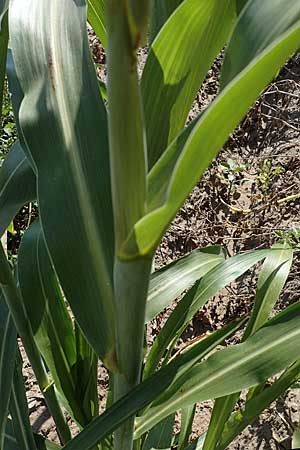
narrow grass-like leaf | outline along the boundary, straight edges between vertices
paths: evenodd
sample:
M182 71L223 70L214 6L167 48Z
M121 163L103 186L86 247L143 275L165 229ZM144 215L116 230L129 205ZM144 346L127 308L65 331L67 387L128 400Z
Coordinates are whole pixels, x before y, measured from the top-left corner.
M275 253L271 253L266 259L259 274L255 299L253 310L243 338L244 341L247 337L256 332L268 319L276 302L278 299L289 274L292 262L293 254L293 250L284 244L276 244L271 248L279 250Z
M251 316L243 336L242 342L264 325L269 317L274 305L278 298L289 274L292 261L293 253L292 249L285 244L275 244L272 248L278 251L269 254L265 260L261 270L260 271L258 280L254 306ZM233 409L239 397L239 392L226 398L220 398L216 400L212 413L211 420L207 432L204 446L204 450L214 450L221 436L223 428Z
M27 203L36 199L36 179L28 160L19 142L16 142L11 149L9 153L6 157L0 171L0 235L1 237L22 206Z
M187 116L197 92L206 75L208 70L216 56L225 43L234 24L235 14L235 4L230 0L213 0L208 2L204 0L185 0L176 10L164 26L151 46L142 79L142 90L147 131L148 155L149 168L153 166L166 148L184 127Z
M90 355L89 351L93 352L78 329L75 337L72 321L63 298L58 281L50 260L39 221L37 220L31 226L22 239L18 257L18 274L22 296L27 315L30 321L36 343L51 372L57 388L67 401L66 407L73 418L83 427L93 416L91 409L92 402L94 414L97 410L97 401L95 397L96 388L94 384L94 392L91 398L85 398L88 392L92 395L92 390L88 389L96 378L90 367ZM95 362L94 355L92 357L93 365Z
M200 386L211 381L215 384L212 388L221 397L226 389L233 389L236 380L234 376L231 383L227 377L226 382L215 383L209 375L215 374L214 378L219 372L215 373L213 365L209 370L211 361L217 359L227 359L229 349L232 357L236 353L236 363L240 368L245 361L241 355L246 349L251 353L253 344L260 353L264 352L267 364L258 369L260 361L253 355L251 367L237 377L239 383L248 385L251 379L251 384L257 382L257 376L266 376L267 372L276 373L279 367L283 366L288 358L287 350L292 346L291 339L295 344L295 338L300 336L299 322L300 318L300 307L297 303L291 307L287 308L284 313L277 316L276 320L270 321L269 325L263 328L254 336L246 342L235 347L223 350L212 356L206 361L199 363L210 372L205 374L203 369L201 374L209 376L202 379ZM179 357L165 367L134 388L131 392L114 404L100 416L94 419L83 431L64 447L64 450L90 450L95 444L103 439L139 410L151 402L170 385L182 368L181 361L184 365L187 361L183 360ZM232 361L222 361L222 372L229 369L232 375L231 369ZM273 337L269 343L272 347L271 353L269 349L265 352L270 335ZM136 438L143 433L141 427L138 423ZM207 398L213 394L206 388ZM293 351L297 355L297 346L293 345ZM277 358L273 359L272 352L277 353ZM255 344L254 340L260 340L259 345ZM148 418L152 407L147 412ZM144 416L138 420L145 420ZM290 351L288 356L292 359ZM199 365L195 368L198 372ZM282 347L286 347L281 353ZM150 426L144 427L148 429L152 427Z
M13 380L12 385L10 404L9 409L12 420L13 427L19 449L22 450L37 450L36 444L34 438L29 419L29 413L24 382L22 371L22 362L21 356L18 351L17 355Z
M88 7L87 16L89 22L93 28L101 43L105 49L107 44L107 39L105 19L105 10L106 4L105 0L87 0Z
M24 93L19 115L20 125L38 174L38 195L41 220L46 243L64 292L81 327L97 354L101 356L107 366L114 368L114 326L112 276L114 244L108 153L106 110L99 94L99 88L89 49L86 33L86 9L84 0L51 1L29 0L12 0L10 7L10 25L14 32L11 39L11 44L18 80ZM34 103L38 110L31 108Z
M296 360L298 355L298 346L300 342L300 310L299 305L293 305L283 314L277 316L276 320L261 329L243 343L222 350L214 354L207 359L195 365L180 377L154 402L152 407L142 416L137 419L136 436L139 436L176 410L197 402L224 396L261 383L265 381L270 377L284 369Z
M179 436L178 443L179 450L183 450L187 445L189 440L189 437L192 431L192 427L195 414L196 410L196 404L192 405L191 405L186 408L182 409L181 414L181 421L180 432Z
M0 405L0 450L3 450L4 440L4 434L6 423L13 375L15 363L16 345L16 339L17 337L15 327L10 313L6 305L4 297L2 293L0 293L0 396L1 400Z
M167 347L171 343L174 338L179 338L181 333L195 314L213 295L247 271L252 266L268 255L273 250L261 250L259 251L249 252L232 257L218 265L207 273L183 298L178 304L159 333L155 340L147 358L144 371L144 376L147 376L155 370Z
M300 363L298 360L280 376L271 386L266 388L260 393L247 402L244 407L240 409L232 415L226 424L220 442L216 448L218 450L225 450L230 443L260 414L274 401L288 389L293 383L299 379L300 375Z
M94 416L98 415L99 410L97 384L98 372L98 361L95 353L83 334L78 324L75 322L76 352L76 362L72 368L72 376L74 380L76 398L83 411L87 421L89 422Z
M155 182L159 188L152 187L149 192L161 191L161 195L156 201L156 208L136 224L134 232L123 249L124 255L147 254L158 242L160 237L195 184L226 141L230 132L234 129L265 86L273 77L286 60L299 46L300 35L298 15L293 8L290 14L292 25L288 28L284 27L277 32L281 34L272 40L267 47L255 54L247 66L227 85L216 99L200 117L196 124L192 124L193 128L175 164L174 157L178 151L176 139L169 149L160 159L157 164L162 169L163 177L156 177ZM259 41L255 46L260 51L262 34L256 32L262 25L270 30L274 27L277 14L254 14L243 27L252 30L253 38ZM147 201L155 207L150 197ZM300 4L295 2L300 13ZM169 166L169 175L165 168ZM286 13L290 9L285 9Z
M57 399L53 384L49 379L39 351L34 339L33 333L29 319L18 288L9 263L6 258L2 245L0 243L0 285L3 295L8 306L18 332L22 340L28 357L41 390L44 394L47 404L56 424L58 432L63 442L67 442L71 437L70 432Z
M126 419L155 399L159 393L163 392L170 383L186 369L190 367L228 337L242 325L243 320L239 320L217 331L192 347L187 351L177 357L164 368L157 372L135 388L127 395L122 399L111 406L102 416L95 418L77 438L71 443L66 446L67 450L78 449L85 444L88 449L108 435Z
M188 255L169 264L151 275L147 301L146 316L146 323L151 320L181 294L185 290L190 288L194 282L206 274L210 270L224 260L224 252L220 246L212 246L194 250Z

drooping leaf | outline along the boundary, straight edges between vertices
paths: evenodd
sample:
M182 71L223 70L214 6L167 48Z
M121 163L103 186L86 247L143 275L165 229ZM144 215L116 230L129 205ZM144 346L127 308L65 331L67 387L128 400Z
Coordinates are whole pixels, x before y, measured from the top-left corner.
M195 365L175 381L159 398L155 400L152 407L142 416L137 419L136 436L138 437L173 412L196 402L224 396L261 383L273 375L283 370L296 360L298 356L298 346L300 342L300 306L296 304L277 316L275 320L271 321L243 343L225 349L215 353L206 360Z
M177 146L180 136L173 142L157 163L156 172L161 172L164 176L157 176L153 182L159 187L149 187L149 192L161 191L154 204L149 196L148 203L152 205L153 210L136 224L135 229L123 249L124 256L131 257L135 254L147 254L156 246L162 234L195 184L224 144L229 135L245 115L248 109L285 61L299 46L300 33L299 22L300 5L297 1L291 9L285 7L285 12L290 18L290 27L285 20L281 29L277 28L278 36L271 41L264 49L261 40L264 36L255 32L262 26L272 30L277 22L277 14L266 14L263 8L264 14L253 14L244 25L243 29L246 33L251 30L253 38L257 40L255 47L257 51L249 63L222 91L215 100L200 117L197 122L192 124L193 129L179 153ZM263 3L272 3L274 11L282 7L270 0ZM260 1L252 0L255 4L259 7ZM241 14L240 21L245 16ZM176 157L174 164L174 153Z
M226 424L219 443L216 450L225 450L232 441L259 415L274 401L288 389L293 383L299 379L300 375L300 362L298 360L289 368L269 387L267 387L261 392L250 400L246 402L245 406L241 408L232 415Z
M248 3L237 23L227 48L221 74L221 89L223 89L237 76L254 60L270 46L274 46L274 43L279 42L278 38L286 33L289 29L293 28L296 22L300 20L300 7L299 2L292 0L265 0L262 2L259 0L251 0L247 2L243 0L239 4ZM286 57L288 58L294 50L292 50Z
M6 157L3 164L0 169L0 235L1 237L9 225L22 206L31 201L36 200L36 178L25 154L19 142L16 142Z
M90 449L98 442L102 441L105 437L110 435L118 426L138 411L156 398L158 394L164 391L178 375L184 371L186 367L190 367L217 345L232 334L241 325L242 321L240 320L218 331L204 339L186 352L180 355L172 361L165 367L134 388L129 394L109 407L103 415L96 418L89 424L85 428L76 438L65 447L65 450L78 450L83 448Z
M159 393L166 392L166 388L171 385L178 372L182 367L177 358L168 365L134 388L131 392L114 404L100 416L95 419L69 443L65 446L63 450L89 450L98 442L102 441L105 437L110 434L126 420L155 399ZM278 352L288 343L288 351L292 345L290 339L295 343L295 339L300 333L299 323L300 319L300 306L296 304L288 308L273 321L259 331L255 336L259 343L259 352L265 354L266 364L259 370L255 363L238 377L240 383L257 382L257 376L265 376L268 371L275 374L280 366L287 364L288 354L292 358L291 353L286 351ZM212 356L208 360L201 363L207 367L214 358L221 359L229 351L236 353L237 364L239 368L245 361L241 358L241 354L247 347L251 354L249 340L232 349L225 349ZM214 383L215 388L209 395L219 394L228 388L228 378L225 383ZM212 366L208 378L204 377L201 383L209 383L214 370ZM265 342L270 338L270 333L273 337L269 342L272 347L272 351L266 351ZM232 361L228 361L221 371L230 370ZM137 427L136 439L142 433L141 422ZM258 366L260 361L254 355L252 362L256 361ZM231 389L237 380L233 377L230 387ZM277 353L278 358L273 358L273 351ZM297 350L295 344L292 351L296 354ZM251 342L256 347L254 335ZM184 365L187 361L181 359ZM148 416L152 408L147 411ZM200 367L196 365L193 370ZM138 420L144 420L143 416ZM145 428L149 429L144 422ZM283 353L283 359L280 358Z
M149 54L144 70L141 84L147 130L148 157L149 169L153 166L163 152L183 128L194 98L214 59L225 43L233 26L235 17L235 4L230 0L213 0L208 2L204 0L185 0L169 19L151 46Z
M16 345L16 332L12 317L6 305L4 297L1 291L0 296L0 396L1 400L0 405L0 449L3 450L4 440L4 434L7 418L10 395L15 363Z
M215 266L224 261L224 254L220 246L213 246L195 250L188 255L169 264L151 275L147 301L146 318L146 322L150 321L160 312L173 301L186 289L190 288L194 282L204 275Z
M13 0L10 7L10 25L14 32L11 39L11 46L18 80L24 93L19 115L20 125L30 153L38 172L38 197L42 227L49 252L64 292L83 331L97 353L109 367L115 367L114 354L112 271L114 244L108 153L106 109L99 95L99 88L89 49L86 33L86 9L84 0L75 1L67 0L62 3L58 0L49 3L45 1ZM38 109L33 116L33 102Z
M255 333L259 328L263 326L269 317L275 303L277 301L288 276L292 262L293 252L291 248L284 244L275 244L272 248L278 251L269 254L265 260L263 265L260 271L258 280L254 306L247 326L242 338L242 343L251 335ZM215 401L209 426L207 432L204 446L204 450L214 450L222 434L222 430L234 407L239 397L239 393L237 393L225 398L220 398Z
M155 370L167 347L171 343L174 338L178 339L182 332L194 315L213 295L247 271L249 268L268 255L273 250L259 250L261 251L248 252L232 257L225 261L219 264L202 277L199 283L194 286L183 298L177 305L174 310L157 336L153 344L146 361L144 372L147 374L151 373Z

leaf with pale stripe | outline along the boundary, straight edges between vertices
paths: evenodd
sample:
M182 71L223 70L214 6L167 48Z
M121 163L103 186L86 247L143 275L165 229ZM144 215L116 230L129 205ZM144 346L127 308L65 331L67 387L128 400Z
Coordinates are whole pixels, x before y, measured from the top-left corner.
M189 0L185 0L176 10L163 27L151 47L143 73L141 86L145 113L145 121L147 129L148 159L150 168L154 165L163 152L183 128L193 101L214 59L225 43L234 24L235 16L235 4L230 0Z
M269 254L265 260L259 274L254 305L248 324L242 338L242 343L251 335L255 333L259 328L263 326L268 319L276 302L278 299L289 274L292 261L293 253L292 249L288 245L276 243L271 247L277 251ZM225 398L220 398L216 400L212 413L211 420L207 432L204 446L204 450L214 450L223 430L224 426L232 411L239 397L239 392Z
M210 270L224 260L224 252L220 246L210 246L204 248L196 249L189 254L169 264L151 275L147 301L146 315L145 322L149 322L151 320L181 294L185 290L190 288L194 282L206 274Z
M257 377L269 377L280 371L283 366L289 364L298 353L295 339L300 339L300 306L295 304L274 320L271 320L268 326L264 327L254 336L243 344L218 352L205 361L192 368L190 373L198 372L199 377L205 375L200 382L199 387L206 383L205 396L203 389L202 396L210 398L216 394L222 396L228 390L240 389L235 381L239 381L239 385L250 385L257 383ZM63 450L88 450L111 433L126 420L155 399L159 393L167 392L178 372L182 367L178 362L178 358L150 377L113 405L103 414L94 420L69 443L65 446ZM136 438L143 433L144 429L148 429L159 422L157 415L153 416L152 424L148 419L154 408L150 408L147 413L147 425L144 416L140 416L136 429ZM219 383L215 383L215 377L226 371L230 371L230 377ZM255 351L264 354L264 365L260 366L262 359L253 354L251 359L253 347L255 347ZM219 361L220 371L215 372L216 356ZM251 364L247 369L245 360L250 354ZM231 371L234 358L236 363L234 371ZM182 376L189 379L189 371ZM241 367L246 370L237 375ZM230 361L227 356L230 349ZM200 374L200 364L203 369ZM177 402L181 404L179 396ZM209 368L213 358L213 364Z
M81 328L97 353L111 369L115 367L114 348L114 325L112 275L114 243L108 150L106 110L99 94L99 88L89 49L86 33L86 9L84 0L49 1L43 0L12 0L10 7L10 25L14 32L11 38L11 46L18 80L24 93L19 115L20 125L38 173L38 197L42 226L47 246L63 289Z
M155 400L152 407L142 416L137 419L136 432L137 438L165 417L178 409L188 406L193 403L224 396L261 383L287 367L297 359L300 342L300 306L296 304L277 316L275 320L271 321L243 343L222 350L214 354L207 359L195 365L172 383L159 398Z
M177 341L187 325L197 311L214 295L244 273L262 259L269 255L272 250L260 250L245 253L232 257L221 263L212 269L197 283L193 287L178 303L157 336L153 344L146 361L144 372L147 376L155 370L167 347L173 340Z
M86 352L84 339L79 329L76 335L76 340L71 318L62 295L58 281L50 260L39 221L37 220L31 226L24 235L20 246L18 258L18 275L23 302L29 319L36 343L51 372L57 388L67 401L66 406L70 414L82 427L91 419L92 415L87 406L91 407L91 401L96 412L97 402L96 386L92 396L85 399L87 386L96 378L92 372L84 370L90 359ZM80 377L77 373L82 368Z
M261 10L263 14L253 14L244 25L243 31L252 30L253 38L258 41L255 46L258 50L249 63L223 90L199 118L197 122L192 124L192 130L187 139L183 139L183 146L180 145L181 136L175 140L157 162L156 172L161 174L152 181L156 186L149 187L149 193L160 191L154 203L150 196L148 202L153 210L136 224L123 249L124 256L131 257L136 254L148 254L157 244L161 236L189 193L226 141L229 135L238 124L262 90L272 79L289 56L299 47L300 33L299 23L300 3L296 2L292 10L285 8L285 16L289 14L290 22L284 21L281 29L277 28L278 35L272 39L265 49L259 39L265 39L261 34L256 32L262 25L271 30L277 23L277 14L265 14L265 9ZM266 4L272 2L275 13L277 8L282 9L277 3L273 4L272 0L266 0ZM249 3L257 2L257 8L260 0L253 0ZM242 21L244 13L239 17ZM183 136L188 132L184 131Z

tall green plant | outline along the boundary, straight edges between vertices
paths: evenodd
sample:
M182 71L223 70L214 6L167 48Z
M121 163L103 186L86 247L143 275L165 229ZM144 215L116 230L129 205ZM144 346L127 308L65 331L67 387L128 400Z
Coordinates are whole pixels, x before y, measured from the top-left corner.
M241 254L228 259L220 246L199 249L151 274L155 251L165 231L191 190L261 91L293 52L299 47L300 2L288 0L243 1L219 0L150 1L146 0L11 0L1 3L0 81L3 86L8 33L5 20L9 17L10 43L6 68L19 137L0 171L0 230L2 235L20 207L30 201L37 201L40 216L23 235L15 268L9 265L4 252L0 250L0 283L3 295L0 305L0 391L3 395L0 411L0 450L37 448L60 449L31 431L19 363L14 357L17 330L56 425L61 443L66 450L145 450L163 447L187 448L196 402L218 398L206 437L199 440L197 448L223 449L255 416L254 410L261 411L299 377L300 307L294 304L269 321L269 314L288 276L293 252L287 245ZM194 314L220 290L265 258L259 279L255 304L241 344L214 351L247 322L248 316L237 320L174 355L174 348ZM184 126L194 98L215 58L226 45L219 95L191 124ZM107 54L107 105L102 97L90 53L86 31L87 18L98 34ZM152 347L145 349L146 324L183 293L182 297L157 336ZM106 411L99 416L97 392L97 363L100 359L110 376ZM141 79L138 74L137 50L149 37L148 57ZM237 417L232 411L241 389L250 389L246 405ZM63 411L68 412L79 428L79 434L72 439ZM182 428L179 436L173 435L174 417L177 410L182 410ZM281 371L285 371L269 390L264 389L265 381Z

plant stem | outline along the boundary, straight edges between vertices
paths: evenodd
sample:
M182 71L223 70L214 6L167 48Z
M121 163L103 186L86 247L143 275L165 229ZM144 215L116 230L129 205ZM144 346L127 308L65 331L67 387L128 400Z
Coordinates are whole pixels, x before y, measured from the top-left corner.
M114 375L114 400L116 401L125 395L140 382L143 355L145 308L152 260L152 256L135 258L130 254L122 254L122 248L137 221L145 214L146 196L147 154L142 104L137 69L137 59L136 50L140 43L148 16L148 0L139 1L109 0L107 4L107 20L108 42L107 50L108 64L108 81L107 85L108 101L108 113L110 160L116 245L114 275L114 284L116 319L116 342L119 373ZM114 434L114 449L119 450L131 450L133 445L134 416L122 425Z
M116 288L115 292L117 304L117 353L118 363L122 373L115 375L114 393L115 401L122 397L140 382L142 361L143 357L145 307L148 289L149 277L152 263L151 259L146 259L129 262L117 262L115 270L115 284ZM133 443L134 417L126 422L117 430L114 436L114 448L120 450L131 450Z
M54 384L49 379L37 347L34 340L33 334L22 299L11 270L9 263L6 258L2 245L0 245L0 286L4 295L6 302L11 313L16 327L24 345L26 352L40 388L45 397L48 407L57 427L58 433L62 442L65 443L71 439L70 431L58 402L54 388Z

